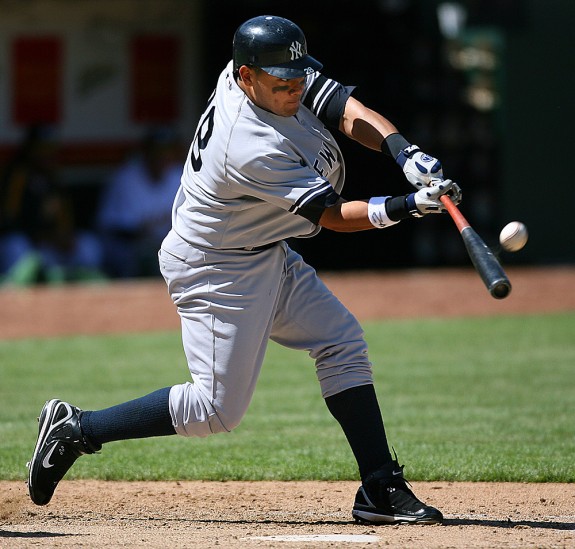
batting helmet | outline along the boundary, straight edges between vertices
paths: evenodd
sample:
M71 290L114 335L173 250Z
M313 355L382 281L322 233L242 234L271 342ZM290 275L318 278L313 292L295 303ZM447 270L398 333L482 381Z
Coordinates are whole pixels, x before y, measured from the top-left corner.
M281 17L267 15L253 18L243 23L235 32L233 42L233 60L234 70L238 70L243 65L257 66L272 76L284 79L299 78L321 69L323 65L307 53L307 45L305 37L301 29L291 21Z

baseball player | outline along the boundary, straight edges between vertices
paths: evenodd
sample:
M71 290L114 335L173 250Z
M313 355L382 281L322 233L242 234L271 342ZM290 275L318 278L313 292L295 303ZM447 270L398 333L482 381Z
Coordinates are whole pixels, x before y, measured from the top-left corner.
M461 190L450 180L443 180L440 162L405 140L391 122L351 96L353 90L321 74L322 64L308 54L305 36L295 23L277 16L258 16L243 23L234 34L233 59L222 72L197 127L174 202L172 227L159 252L160 268L181 318L182 340L192 380L104 410L87 412L55 398L46 402L39 419L39 435L29 467L29 496L38 505L48 504L59 482L79 456L99 451L104 443L124 439L169 435L201 437L230 431L240 423L252 398L268 341L306 351L315 363L318 382L329 411L340 424L356 458L361 479L352 512L356 520L374 523L414 522L431 524L442 522L442 512L419 501L404 479L402 466L391 456L374 387L367 346L359 323L322 282L314 270L284 241L289 237L313 237L322 227L340 232L389 227L400 222L444 210L440 197L446 193L458 204ZM344 160L333 133L335 129L373 150L387 152L395 158L417 191L403 196L379 196L366 200L346 201L341 194L345 176Z

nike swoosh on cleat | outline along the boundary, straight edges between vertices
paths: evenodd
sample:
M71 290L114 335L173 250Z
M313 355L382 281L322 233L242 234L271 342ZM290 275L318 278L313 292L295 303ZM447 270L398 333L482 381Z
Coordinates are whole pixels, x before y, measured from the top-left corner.
M52 467L55 465L49 462L52 455L56 448L57 448L58 444L55 444L49 451L47 455L45 457L42 463L43 467L47 469Z

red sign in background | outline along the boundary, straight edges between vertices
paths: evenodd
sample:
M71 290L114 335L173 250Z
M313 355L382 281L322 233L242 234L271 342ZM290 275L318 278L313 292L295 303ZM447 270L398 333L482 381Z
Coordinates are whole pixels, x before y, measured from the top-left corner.
M145 123L170 123L175 121L180 113L180 95L179 91L180 69L180 41L178 37L163 35L141 35L133 38L131 44L131 116L134 121Z
M10 52L11 81L10 86L10 114L13 124L23 127L38 123L61 124L65 110L64 100L65 50L65 35L19 35L12 40ZM147 124L170 124L176 122L181 114L181 76L182 46L181 37L156 33L136 35L128 44L129 72L129 90L117 100L127 99L125 107L133 122ZM117 138L105 142L88 140L80 143L65 143L62 149L63 160L69 163L116 163L133 144L119 133ZM13 153L13 146L0 143L0 163Z
M33 37L20 37L15 39L12 45L12 119L16 124L27 125L40 122L47 123L55 123L60 121L62 113L62 104L63 50L61 38L53 36L37 36Z

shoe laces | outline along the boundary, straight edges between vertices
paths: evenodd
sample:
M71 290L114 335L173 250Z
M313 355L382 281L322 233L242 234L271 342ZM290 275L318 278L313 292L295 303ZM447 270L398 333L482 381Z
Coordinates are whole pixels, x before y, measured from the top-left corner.
M394 458L390 464L381 468L370 475L364 480L364 485L367 485L368 491L372 493L375 492L380 498L399 490L408 494L413 498L418 500L411 489L411 484L406 480L403 474L404 465L400 465L397 454L394 448L392 447Z

